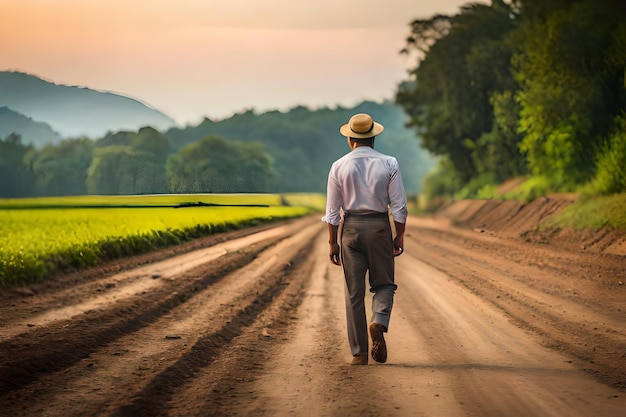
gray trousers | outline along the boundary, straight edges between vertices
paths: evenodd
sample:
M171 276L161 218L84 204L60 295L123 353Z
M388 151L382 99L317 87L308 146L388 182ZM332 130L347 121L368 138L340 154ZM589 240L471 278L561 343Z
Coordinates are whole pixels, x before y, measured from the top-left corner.
M366 276L369 271L369 289L373 294L371 321L379 323L388 328L393 304L394 295L397 288L394 282L394 265L392 233L389 216L378 215L373 217L358 215L346 215L341 230L341 256L345 280L345 297L348 338L352 355L368 354L368 329L365 306Z

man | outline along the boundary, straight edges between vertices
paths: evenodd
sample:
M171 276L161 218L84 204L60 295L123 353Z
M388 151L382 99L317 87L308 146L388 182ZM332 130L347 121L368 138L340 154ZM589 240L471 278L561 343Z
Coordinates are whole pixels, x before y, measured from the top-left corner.
M404 234L407 215L406 195L398 163L395 158L374 150L374 140L385 128L376 122L368 114L355 114L339 131L346 138L351 151L333 163L328 176L326 213L322 220L328 223L331 263L344 266L346 310L348 337L354 365L368 365L368 331L365 307L365 277L369 270L369 289L373 293L372 316L369 332L372 339L371 357L376 361L383 363L387 361L387 351L384 334L388 329L396 286L394 278L394 257L402 254L404 245ZM389 213L390 208L397 235L393 239Z

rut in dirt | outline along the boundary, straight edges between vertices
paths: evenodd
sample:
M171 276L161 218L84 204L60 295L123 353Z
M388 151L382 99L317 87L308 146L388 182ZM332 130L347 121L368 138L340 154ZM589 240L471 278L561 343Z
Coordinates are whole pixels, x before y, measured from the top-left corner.
M121 383L116 389L124 388L128 390L122 397L107 403L112 415L158 415L173 393L223 353L230 343L270 310L278 312L292 310L300 302L303 283L307 278L311 263L306 248L322 230L317 217L291 221L268 237L234 251L225 253L213 261L164 280L161 285L108 306L71 319L54 321L0 342L0 356L5 358L0 366L0 405L7 410L17 407L28 397L32 405L40 396L45 403L42 386L71 384L75 367L82 373L82 363L111 345L130 338L136 333L148 331L156 323L174 315L188 304L220 302L217 288L231 280L241 280L237 291L210 323L208 331L201 324L191 331L195 337L186 338L185 351L176 353L160 352L166 359L154 376ZM279 326L281 321L275 318L273 326ZM117 282L117 289L125 283ZM133 274L127 274L131 283ZM180 336L170 335L174 340ZM148 281L156 278L144 277Z
M191 383L210 365L223 354L224 349L229 348L234 339L249 331L259 316L269 308L283 292L287 292L291 295L280 300L277 307L281 312L295 310L301 301L302 287L310 269L310 253L302 251L281 268L272 271L273 278L262 292L257 294L253 301L242 308L221 327L219 331L205 335L199 338L189 351L172 365L158 374L150 383L139 392L135 394L135 398L131 404L120 407L113 415L119 417L145 415L156 416L168 413L162 413L167 404L181 387L187 383ZM204 397L213 406L218 401L211 401L211 395ZM245 360L239 360L236 366L248 365ZM272 327L275 332L278 327L275 316ZM228 378L229 372L224 375L215 375L216 378Z
M444 231L412 226L407 240L420 248L425 262L443 272L463 286L502 311L519 326L540 336L544 345L567 354L581 362L582 368L601 382L623 391L626 387L626 335L623 325L625 295L620 279L626 272L626 263L623 256L608 254L575 252L545 245L523 242L519 239L499 239L474 231Z
M191 280L182 286L167 286L141 298L118 306L112 306L92 317L62 321L26 334L22 334L9 341L0 343L0 356L14 359L5 362L0 368L0 395L23 387L38 379L41 375L59 371L87 357L98 348L111 342L123 335L131 333L152 323L180 304L237 268L250 262L262 247L243 253L225 255L224 264L203 268L195 274L197 279Z

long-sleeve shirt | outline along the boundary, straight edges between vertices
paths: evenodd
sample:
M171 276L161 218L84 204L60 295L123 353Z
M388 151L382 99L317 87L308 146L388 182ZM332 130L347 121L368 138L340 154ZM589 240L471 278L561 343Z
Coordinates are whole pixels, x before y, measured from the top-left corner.
M398 162L394 157L383 154L367 146L359 146L332 164L328 178L327 191L326 213L322 220L332 225L339 225L341 218L341 210L345 213L387 212L389 206L394 220L400 223L405 223L408 214L406 194Z

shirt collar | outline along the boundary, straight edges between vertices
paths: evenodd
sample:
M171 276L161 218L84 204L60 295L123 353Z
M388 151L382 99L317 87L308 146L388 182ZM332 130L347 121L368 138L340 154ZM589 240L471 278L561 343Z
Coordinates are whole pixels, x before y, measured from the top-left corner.
M367 146L360 146L351 151L354 152L370 152L375 150L371 147Z

